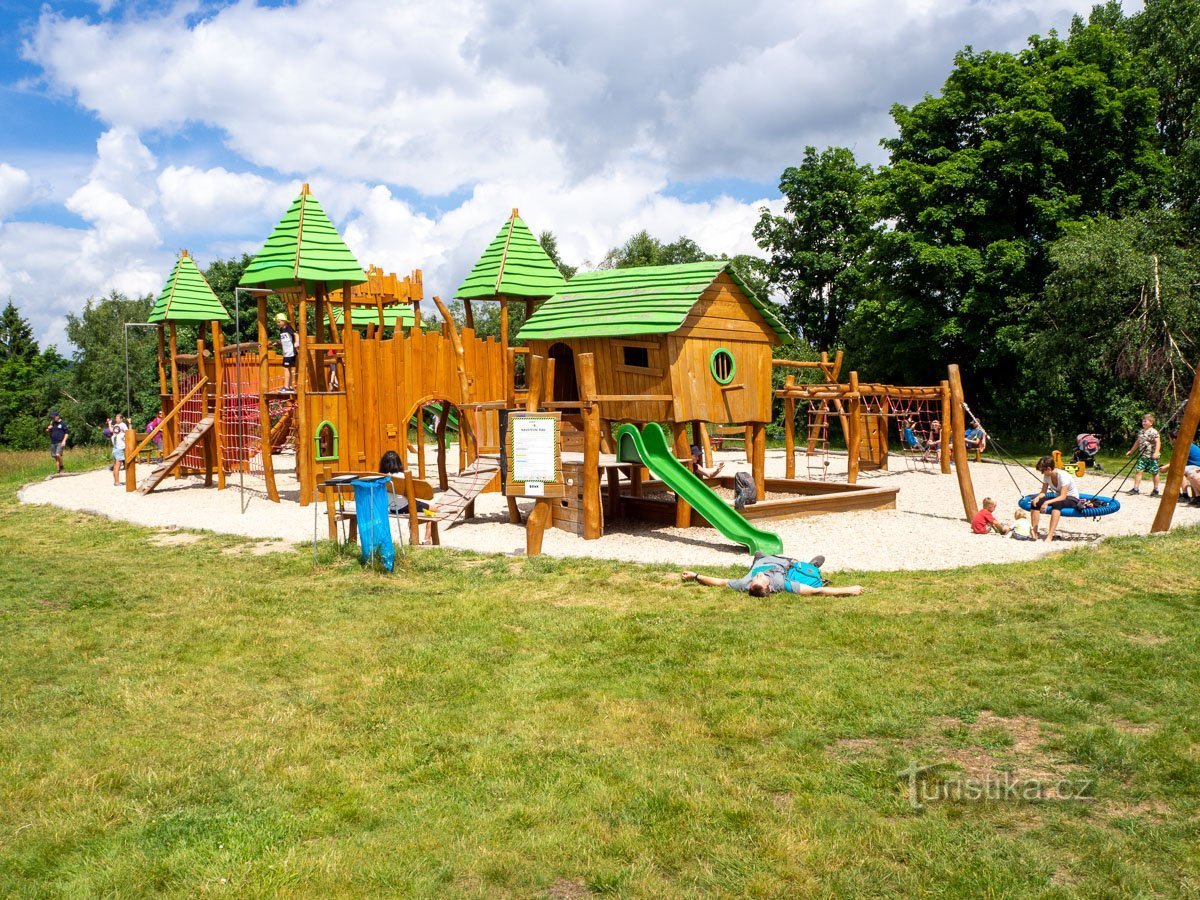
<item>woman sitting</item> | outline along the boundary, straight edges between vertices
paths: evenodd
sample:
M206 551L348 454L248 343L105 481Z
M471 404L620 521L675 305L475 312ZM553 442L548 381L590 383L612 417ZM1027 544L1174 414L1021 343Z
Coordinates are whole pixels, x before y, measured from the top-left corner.
M386 451L381 458L379 468L380 474L397 475L404 473L403 463L397 451ZM389 489L389 513L407 515L409 511L408 497ZM422 543L430 543L432 539L432 523L426 522L423 535L421 539ZM428 510L428 504L421 500L417 500L418 513Z

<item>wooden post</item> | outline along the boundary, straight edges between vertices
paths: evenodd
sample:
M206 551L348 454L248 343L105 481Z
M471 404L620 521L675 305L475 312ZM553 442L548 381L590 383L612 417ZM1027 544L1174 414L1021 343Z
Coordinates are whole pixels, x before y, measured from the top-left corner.
M940 382L941 394L941 407L942 439L939 451L941 474L951 474L951 462L952 444L949 433L952 417L951 396L949 382L944 380Z
M706 467L712 467L714 462L712 443L706 428L706 423L702 422L697 423L699 433L700 445L703 451Z
M267 321L267 301L264 294L257 296L257 324L259 363L259 408L262 463L268 496L272 502L280 502L274 475L273 464L269 401L267 395L270 389L269 340Z
M1200 422L1200 366L1198 366L1180 422L1178 435L1173 448L1172 456L1161 500L1152 525L1151 533L1159 533L1169 531L1182 483L1190 446L1193 442Z
M951 410L952 435L954 462L965 514L968 521L979 511L969 468L967 450L965 444L965 426L963 406L964 400L960 371L957 364L951 364L948 369ZM943 432L943 442L947 438Z
M447 421L449 417L449 404L443 402L436 429L437 449L437 460L439 484L439 489L445 491L448 487L448 478L446 458L447 449L446 444ZM464 417L467 412L463 411Z
M177 332L176 323L172 321L169 325L169 345L172 403L172 408L178 407L181 397L179 381ZM164 443L164 456L173 451L183 437L180 431L180 417L178 413L167 431L166 439ZM182 466L176 468L176 478L182 477Z
M132 428L128 428L124 436L124 451L125 489L126 493L132 493L136 491L136 471L137 455L135 451L139 443L136 431Z
M581 415L584 432L583 483L583 539L594 540L602 536L603 528L599 461L600 445L600 424L599 407L595 399L598 393L596 384L595 359L593 353L581 353L575 358L581 404ZM547 376L547 385L553 385L552 376Z
M787 396L784 401L785 423L785 478L794 480L796 467L795 460L795 440L794 436L795 418L795 400ZM785 381L785 391L795 386L795 376L786 376Z
M310 464L313 448L311 443L309 406L306 394L310 389L309 371L308 309L307 296L302 293L300 298L297 334L297 366L293 381L296 424L295 459L296 476L299 483L299 502L302 507L314 502L315 480L314 465Z
M673 442L675 455L686 465L686 461L690 461L690 446L687 439L687 428L686 423L672 423ZM676 498L676 528L691 528L691 506L677 493Z
M880 454L880 466L883 471L888 471L889 465L889 436L890 410L891 398L885 394L880 399L881 415L879 419L879 426L880 436L879 440Z
M752 470L755 483L757 500L761 501L765 499L765 441L766 427L764 423L756 422L751 425L752 463Z
M455 353L458 376L464 406L470 403L470 386L465 366L465 356L460 336L457 327L440 297L435 295L433 299L443 319L444 333L448 334ZM470 453L468 459L474 459L478 454L478 445L471 419L464 407L459 426L460 432L460 442L466 441Z
M499 298L500 308L500 336L502 351L506 355L509 345L509 312L506 297L502 296Z
M849 431L846 450L846 481L852 484L858 484L858 456L862 448L862 398L858 392L858 372L850 372L850 397L848 417L850 421L847 426Z
M550 501L540 497L535 502L526 522L526 554L530 557L541 555L544 532L550 521L551 513L551 506Z
M223 456L223 449L225 441L225 427L223 419L224 393L223 335L219 322L213 321L211 325L215 381L214 393L213 428L218 485L218 489L223 490L225 486L225 468Z
M203 440L203 451L205 470L205 486L211 486L213 482L213 474L215 451L214 442L215 432L210 430ZM205 358L205 342L203 328L199 329L196 347L198 377L204 379L207 375ZM201 405L201 418L209 415L210 409L209 405L213 388L213 379L209 379L208 383L199 393L199 398Z

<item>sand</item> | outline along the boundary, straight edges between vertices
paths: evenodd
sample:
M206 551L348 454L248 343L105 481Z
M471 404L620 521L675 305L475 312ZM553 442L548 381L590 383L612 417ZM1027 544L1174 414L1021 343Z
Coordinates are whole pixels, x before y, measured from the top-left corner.
M780 533L789 556L825 555L827 571L852 570L941 569L1025 560L1073 547L1090 546L1109 536L1147 533L1157 508L1157 497L1121 495L1122 511L1100 519L1063 519L1056 542L1021 542L995 535L975 536L964 522L956 477L922 467L909 471L903 459L895 459L892 473L864 473L859 484L899 488L896 511L842 513L790 520L761 521L756 524ZM59 476L25 486L20 493L21 502L53 505L162 529L205 530L274 541L272 549L313 540L315 511L317 535L327 536L323 505L300 507L290 457L278 457L280 491L285 501L276 505L265 498L260 483L247 478L248 492L240 494L236 476L226 491L203 487L202 478L168 478L156 492L145 497L113 486L109 470ZM680 567L741 564L749 559L745 550L709 527L688 529L623 523L599 540L593 542L553 528L546 532L542 552L555 556L585 556L629 561L669 563ZM504 498L493 493L479 498L476 519L441 530L443 546L491 553L524 554L524 527L508 524ZM1000 520L1011 521L1019 494L1038 487L1031 472L1010 469L1023 491L1019 492L1002 465L986 462L970 466L977 494L996 498ZM723 476L750 469L738 451L717 453L726 464ZM1174 525L1200 524L1200 509L1178 506ZM783 476L784 452L767 451L767 475ZM830 456L830 480L845 481L845 457ZM1099 491L1108 476L1091 473L1082 480L1084 492ZM809 475L805 457L798 457L798 476Z

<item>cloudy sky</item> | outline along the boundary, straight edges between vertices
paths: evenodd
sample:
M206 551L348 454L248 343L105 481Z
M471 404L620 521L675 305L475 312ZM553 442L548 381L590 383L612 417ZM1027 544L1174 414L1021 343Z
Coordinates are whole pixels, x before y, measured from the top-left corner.
M761 206L777 202L777 178L807 145L847 144L865 161L882 162L878 139L892 132L888 107L937 91L960 47L1014 49L1030 34L1061 28L1092 4L1083 0L673 0L653 4L628 0L436 0L408 3L361 0L300 0L296 2L0 2L0 301L12 297L44 339L64 346L64 315L111 288L134 294L158 291L179 248L188 247L201 263L257 249L306 179L361 261L401 272L423 267L427 292L449 296L514 205L534 230L553 229L568 261L587 264L640 228L668 241L686 233L711 252L752 252L751 228Z

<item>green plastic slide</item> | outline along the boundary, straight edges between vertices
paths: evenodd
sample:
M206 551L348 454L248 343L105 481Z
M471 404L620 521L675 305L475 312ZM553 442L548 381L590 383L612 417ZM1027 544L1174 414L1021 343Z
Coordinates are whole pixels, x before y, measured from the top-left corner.
M662 428L656 423L649 423L639 432L636 426L629 424L622 425L617 432L617 455L621 462L642 464L729 539L745 546L751 551L771 555L781 554L783 549L782 541L777 534L756 528L675 458Z
M430 416L440 415L442 411L442 405L439 401L426 404L426 415L423 419L424 428L426 432L432 436L436 436L436 430L433 424L433 420ZM447 432L457 432L459 428L458 418L453 408L450 408L447 423ZM416 428L417 416L413 415L410 425Z

